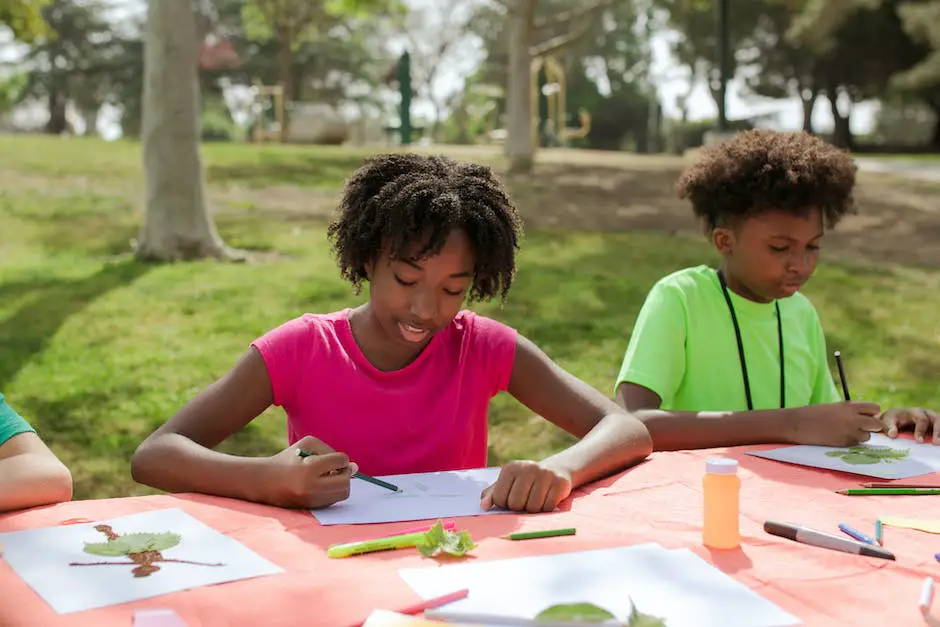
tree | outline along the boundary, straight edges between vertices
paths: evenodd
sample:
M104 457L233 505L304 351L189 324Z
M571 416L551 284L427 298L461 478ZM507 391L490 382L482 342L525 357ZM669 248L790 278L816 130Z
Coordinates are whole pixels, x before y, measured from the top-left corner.
M183 260L208 257L233 259L242 257L224 244L217 232L206 205L200 150L199 98L197 68L197 36L191 0L151 0L148 4L144 58L143 117L143 156L146 179L146 205L145 218L136 247L137 256L144 259L163 260Z
M445 2L435 3L432 8L414 11L409 15L406 25L409 52L411 56L412 83L417 96L430 102L434 109L434 117L430 137L437 139L445 101L453 94L438 94L435 89L441 68L454 65L454 55L467 33L471 9L469 0L449 0Z
M547 15L538 13L540 0L503 0L506 13L508 45L508 68L506 97L507 119L507 136L504 146L504 151L509 160L509 171L513 173L526 173L532 170L535 155L534 126L531 109L531 92L530 77L533 58L554 54L575 43L588 34L592 26L605 9L615 4L619 0L584 0L576 3L568 2Z
M920 62L893 77L892 84L902 90L920 95L929 108L933 111L936 120L930 143L933 148L940 150L940 0L932 0L922 3L904 2L897 9L904 28L914 41L926 44L930 49Z
M47 28L41 12L42 8L51 0L3 0L0 4L0 24L9 28L12 32L14 38L24 43L32 43L38 38L47 34Z
M241 15L246 35L251 39L261 42L273 41L277 49L278 82L283 88L286 102L299 100L299 86L295 79L295 67L294 56L301 45L314 39L327 36L333 28L343 28L345 20L358 16L372 20L385 14L404 11L398 0L248 0L241 9ZM282 141L287 141L289 132L288 118L282 133ZM355 38L355 33L347 32L348 36Z
M802 130L809 133L814 131L812 117L821 89L818 56L806 46L792 40L788 35L794 27L795 20L800 16L800 10L807 0L777 0L766 3L766 12L758 21L751 39L751 48L739 52L741 64L747 66L750 71L744 78L744 84L750 92L767 98L778 99L797 97L801 100L803 111Z

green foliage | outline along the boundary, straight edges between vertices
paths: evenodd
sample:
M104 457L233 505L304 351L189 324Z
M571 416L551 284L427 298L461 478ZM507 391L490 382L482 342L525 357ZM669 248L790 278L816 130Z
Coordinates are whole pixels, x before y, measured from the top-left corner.
M538 622L567 621L576 621L590 623L606 623L612 621L619 624L613 614L593 604L587 603L575 603L573 604L562 604L549 607L538 614L534 619Z
M52 0L1 0L0 5L0 24L9 28L12 32L14 38L24 43L30 44L41 38L49 35L49 30L42 16L42 9L49 4Z
M538 614L535 618L535 622L564 622L607 625L615 625L623 627L667 627L663 619L640 612L634 603L631 613L626 622L621 622L610 612L596 605L589 603L574 603L572 604L561 604L549 607Z
M181 540L180 535L168 532L160 533L127 533L103 543L85 543L84 552L91 554L105 556L120 556L151 551L162 551L176 546Z
M423 540L417 544L417 548L424 557L433 557L441 553L445 553L454 556L463 556L476 546L467 531L452 532L444 529L442 524L439 520L424 536Z
M28 75L24 73L17 73L5 79L0 79L0 114L4 113L13 109L16 105L20 101L28 83Z
M853 465L870 465L882 463L891 464L899 460L906 459L909 454L909 449L896 449L885 446L855 446L846 450L830 451L825 454L830 457L840 457L845 463Z

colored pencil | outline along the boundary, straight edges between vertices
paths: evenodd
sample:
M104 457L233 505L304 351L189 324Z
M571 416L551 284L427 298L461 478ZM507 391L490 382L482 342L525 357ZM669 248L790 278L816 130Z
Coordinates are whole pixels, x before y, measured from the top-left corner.
M398 610L393 610L398 614L416 615L428 610L432 610L438 607L466 598L469 594L469 589L463 589L458 591L427 600L417 604ZM352 624L351 627L362 627L365 621Z
M940 495L940 488L860 488L858 489L849 489L837 490L836 493L844 495L855 496L878 495Z
M847 381L840 351L835 351L834 355L836 360L839 372L844 395L844 399L847 401L851 400L848 388Z
M876 519L875 528L875 537L876 541L879 546L883 546L883 524L880 519Z
M571 535L576 535L576 528L565 528L563 529L546 530L526 532L517 532L502 536L502 538L512 540L521 540L552 537Z
M839 529L856 540L871 545L875 545L875 540L845 524L839 523Z
M450 603L466 598L469 594L469 589L463 589L451 593L427 600L403 609L395 610L399 613L413 615L419 614L427 610L437 608Z
M765 532L797 542L837 551L891 560L895 560L895 556L890 552L882 548L851 540L841 537L785 522L767 520L764 525Z
M360 472L355 472L353 477L373 484L385 488L394 492L402 492L401 488L393 484ZM310 453L301 449L297 449L297 453L302 459L312 455Z
M868 488L925 488L940 489L940 483L930 483L920 484L896 482L866 482L860 484L861 487Z

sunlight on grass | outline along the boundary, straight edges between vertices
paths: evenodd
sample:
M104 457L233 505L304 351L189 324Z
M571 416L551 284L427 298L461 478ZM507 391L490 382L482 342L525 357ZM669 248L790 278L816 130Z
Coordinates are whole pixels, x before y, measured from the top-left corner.
M47 194L7 185L0 199L0 349L0 388L73 470L77 499L148 493L129 478L129 458L137 443L198 391L230 368L256 337L300 313L332 311L362 302L340 278L328 251L323 222L294 215L289 221L252 210L219 218L221 235L232 245L282 253L276 261L243 265L211 262L144 265L128 257L128 241L136 235L140 220L127 203L92 185L81 189L59 188L50 182ZM715 260L703 238L644 232L601 234L541 230L529 233L524 241L517 280L506 304L484 303L474 308L516 327L562 365L609 395L637 312L649 288L660 277L679 268ZM832 349L843 351L854 395L888 404L939 405L940 339L934 328L940 299L940 271L826 262L805 290L819 309ZM124 143L106 147L81 140L63 142L54 159L18 139L20 151L3 146L0 159L16 161L4 174L36 166L35 176L54 177L63 172L89 177L140 176L137 154ZM547 455L570 442L570 438L504 395L499 396L492 406L491 463ZM252 455L270 455L287 444L283 412L273 408L225 445L223 450ZM206 147L207 160L228 172L249 171L266 158L246 147ZM340 181L364 154L348 152L333 172L310 186ZM304 148L291 147L271 158L283 171L292 150L309 157ZM329 149L316 159L331 160Z

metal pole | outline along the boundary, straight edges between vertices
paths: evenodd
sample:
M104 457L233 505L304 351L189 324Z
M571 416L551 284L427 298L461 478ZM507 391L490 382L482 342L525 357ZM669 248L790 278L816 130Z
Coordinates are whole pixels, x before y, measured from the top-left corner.
M401 145L407 145L411 144L412 132L410 110L412 95L411 72L411 61L409 52L405 51L400 58L398 66L398 79L401 96L400 111L400 129Z
M718 103L718 129L723 132L728 130L727 107L727 85L731 77L731 52L729 25L730 0L717 0L717 26L718 62L720 73L720 83Z

